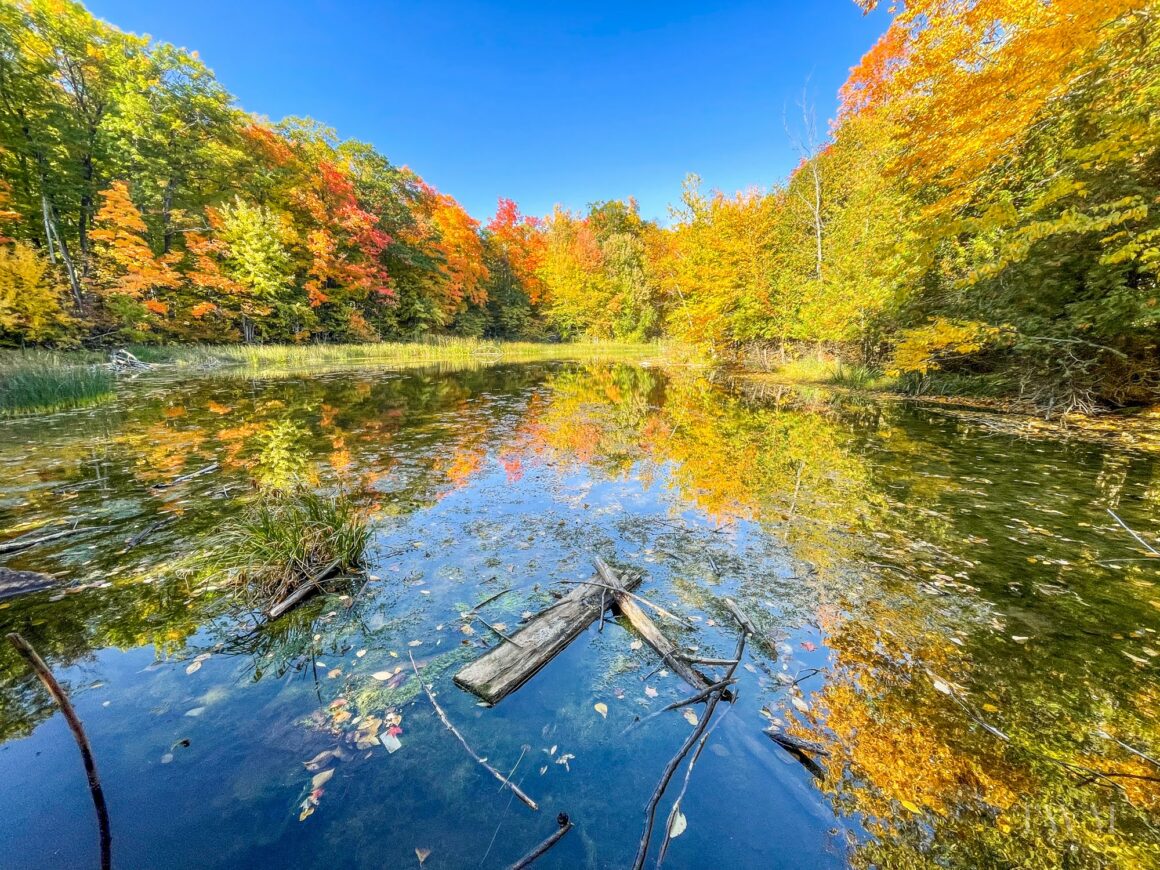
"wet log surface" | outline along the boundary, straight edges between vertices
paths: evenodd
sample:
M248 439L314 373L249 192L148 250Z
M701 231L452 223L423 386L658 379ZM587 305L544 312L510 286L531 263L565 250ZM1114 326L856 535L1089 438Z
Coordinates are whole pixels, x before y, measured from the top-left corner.
M602 595L607 592L598 586L580 585L535 616L520 630L459 671L453 679L456 684L494 705L521 686L561 651L586 628L598 619L603 610ZM634 588L642 581L638 575L624 577L622 584L626 589Z

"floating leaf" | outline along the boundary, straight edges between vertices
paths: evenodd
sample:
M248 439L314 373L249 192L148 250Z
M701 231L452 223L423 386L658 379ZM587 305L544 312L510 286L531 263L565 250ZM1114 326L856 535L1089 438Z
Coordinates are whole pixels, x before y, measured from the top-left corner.
M193 661L185 670L186 674L193 674L201 668L201 662L197 661Z
M380 681L386 681L391 679L394 675L392 671L379 671L372 674L373 678Z
M418 859L420 866L422 866L427 858L431 853L430 849L415 847L415 853Z
M173 761L174 757L173 753L167 752L161 756L160 761L163 764L167 764Z
M669 837L674 838L678 837L687 829L687 821L685 816L680 810L678 805L673 815L669 829Z
M691 709L686 707L683 711L683 715L685 719L689 724L694 726L698 724L698 717Z
M913 803L907 800L900 800L901 805L912 813L919 814L922 812L920 807Z
M646 686L644 690L646 696L650 698L654 698L658 696L658 691L654 688L650 686Z
M604 702L599 702L594 705L594 710L602 716L602 717L607 718L608 712L608 707Z
M197 717L201 715L206 708L203 706L189 709L184 715L191 717Z
M366 655L367 651L366 649L363 649L356 652L356 657L360 658L364 657Z
M634 650L638 650L643 647L643 643L640 639L630 642L630 649Z
M312 789L316 789L321 787L333 777L335 772L335 768L330 768L314 775L311 781Z
M791 702L796 709L803 713L808 713L810 709L808 703L798 696L795 695L791 697Z
M380 741L389 753L393 753L402 748L401 741L393 734L388 731L380 736Z
M413 640L408 643L408 647L416 647L422 644L422 640Z

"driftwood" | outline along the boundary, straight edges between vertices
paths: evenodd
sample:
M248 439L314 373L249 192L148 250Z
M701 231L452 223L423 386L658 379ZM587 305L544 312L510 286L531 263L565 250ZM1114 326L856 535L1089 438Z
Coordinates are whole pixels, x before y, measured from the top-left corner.
M638 726L659 716L666 712L703 701L710 695L724 689L737 681L731 678L714 684L677 701L673 702L641 719L637 719L631 723L623 730L622 734L626 734Z
M177 517L172 515L168 515L154 521L140 531L126 539L125 544L125 548L120 552L124 553L134 548L155 532L164 527L176 521Z
M770 728L763 731L772 740L798 761L812 775L819 780L824 779L824 771L810 755L814 754L828 756L828 751L818 744L793 737L776 728Z
M219 464L215 462L195 471L178 477L168 482L154 484L150 489L159 490L166 489L194 478L208 474L218 469Z
M33 571L15 571L0 566L0 601L10 598L39 591L53 586L58 582L53 576Z
M430 702L443 724L458 740L470 756L494 777L513 792L524 804L534 811L538 811L539 807L535 801L526 794L514 783L474 751L462 735L455 727L435 699L434 695L421 676L412 654L408 652L413 669L417 679L422 686Z
M557 817L558 829L551 835L523 857L509 867L508 870L521 870L529 866L549 850L571 830L573 825L566 813L560 813Z
M59 707L67 722L81 754L88 781L90 791L97 817L100 841L100 867L105 870L111 867L111 832L107 807L91 748L81 722L66 693L46 664L33 647L19 633L10 633L6 637L16 650L26 661Z
M714 683L681 658L679 650L656 626L635 601L621 586L615 573L603 560L597 557L595 563L599 576L611 590L611 594L621 612L641 635L661 656L671 669L694 688L705 689Z
M110 365L117 370L126 370L145 371L150 369L151 365L141 360L126 349L118 349L110 352Z
M270 607L267 613L268 619L275 619L281 616L310 596L321 589L320 581L332 574L339 566L339 561L335 560L313 575L306 578L303 583L287 596Z
M677 622L690 629L696 629L693 625L657 604L637 594L624 590L632 599L653 610L662 616ZM598 587L607 591L615 591L609 585L592 581L572 581L562 580L557 582L573 585L585 585Z
M75 526L70 528L47 534L37 538L18 538L0 543L0 554L18 552L42 544L91 530L90 527Z
M644 865L655 822L656 809L674 773L690 750L704 732L710 721L716 708L724 693L724 688L709 695L708 703L696 726L667 765L658 784L647 805L645 826L633 866L633 870L641 870ZM734 658L740 662L745 646L746 633L742 632ZM726 679L732 679L736 664L727 672Z
M672 840L675 819L680 810L681 803L687 791L693 769L713 732L733 708L729 707L705 730L688 762L680 791L671 808L666 820L664 837L657 855L656 867L660 868L663 864Z
M744 631L748 633L756 639L760 638L761 636L756 627L750 619L738 606L732 599L727 597L724 601L725 606Z
M453 678L456 684L491 703L496 703L521 686L599 617L601 611L600 588L582 584L575 588L532 618L510 638L511 642L503 642L460 670ZM628 588L640 583L640 577L628 577L624 583Z
M496 593L481 601L468 610L466 614L473 614L481 608L502 596L511 591L512 587L508 587Z

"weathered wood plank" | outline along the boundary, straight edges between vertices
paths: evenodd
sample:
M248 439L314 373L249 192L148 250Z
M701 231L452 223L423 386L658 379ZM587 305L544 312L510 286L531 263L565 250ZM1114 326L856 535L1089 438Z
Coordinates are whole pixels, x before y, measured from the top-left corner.
M454 682L461 687L494 704L518 688L562 650L578 635L598 618L602 610L600 587L582 585L576 587L558 601L535 616L521 629L510 637L512 642L506 640L460 670L454 677ZM641 582L639 575L626 578L623 584L626 588L633 588Z
M661 656L668 666L694 688L705 689L714 683L679 656L679 649L660 630L631 596L626 594L615 573L603 560L598 557L594 561L602 582L616 590L611 593L620 611L640 634Z

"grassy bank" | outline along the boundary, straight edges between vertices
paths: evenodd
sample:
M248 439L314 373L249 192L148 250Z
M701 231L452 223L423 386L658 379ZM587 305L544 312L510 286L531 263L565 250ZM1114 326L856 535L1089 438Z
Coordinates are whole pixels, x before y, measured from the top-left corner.
M110 370L100 363L101 356L84 352L56 353L37 351L13 351L0 354L0 417L10 417L64 410L93 404L112 397L114 389L114 377Z
M470 339L449 338L421 342L401 343L276 345L209 345L132 347L132 352L145 362L175 365L179 367L243 367L255 370L314 369L347 365L436 363L446 361L523 361L558 359L602 359L649 356L664 352L661 345L606 342L548 343L516 342L490 342Z

